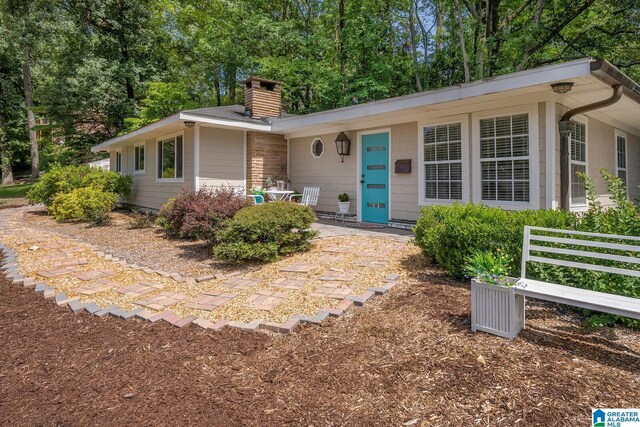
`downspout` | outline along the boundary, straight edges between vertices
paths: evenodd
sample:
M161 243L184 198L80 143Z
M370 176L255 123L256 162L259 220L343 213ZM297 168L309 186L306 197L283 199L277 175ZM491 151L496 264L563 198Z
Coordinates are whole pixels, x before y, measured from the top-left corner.
M570 168L569 145L569 136L571 132L571 118L579 114L607 107L616 103L621 99L623 92L623 86L619 84L612 85L613 92L611 96L607 99L596 102L569 110L563 115L559 123L560 140L561 150L561 209L565 210L569 210L570 206L569 194Z

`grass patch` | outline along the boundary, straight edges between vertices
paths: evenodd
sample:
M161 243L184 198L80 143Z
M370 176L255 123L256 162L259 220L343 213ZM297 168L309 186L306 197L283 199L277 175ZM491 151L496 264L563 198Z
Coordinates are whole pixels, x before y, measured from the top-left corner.
M0 185L0 199L19 198L23 198L29 190L33 185L35 183L26 183L22 184L18 184Z

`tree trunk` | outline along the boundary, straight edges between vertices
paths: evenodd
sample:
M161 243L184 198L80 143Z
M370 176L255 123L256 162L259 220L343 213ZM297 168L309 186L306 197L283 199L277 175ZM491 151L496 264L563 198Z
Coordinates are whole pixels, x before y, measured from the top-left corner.
M345 0L340 0L338 9L339 13L339 17L337 37L338 57L340 65L340 71L343 76L345 72L346 64L344 53L343 40L343 33L345 25Z
M221 98L221 94L220 81L218 77L215 77L214 81L214 85L216 97L216 104L217 106L221 106L222 105Z
M230 105L234 105L236 102L236 75L237 71L235 66L230 66L229 72L227 76L228 94L228 101Z
M492 77L496 67L496 63L500 46L500 40L498 39L499 19L499 12L500 0L486 0L486 8L484 12L487 48L487 73L489 77Z
M5 136L4 127L6 120L4 113L0 108L0 166L2 178L2 184L8 184L13 183L12 163L10 147L9 146ZM3 96L2 84L0 82L0 100Z
M9 151L7 148L5 143L2 143L0 150L0 164L2 175L2 185L8 184L12 184L14 181L12 170L12 162Z
M413 1L411 1L412 6L411 7L409 17L410 34L411 40L412 57L413 61L414 75L417 90L420 92L423 90L420 78L418 64L416 40L416 33L415 29L414 16L416 13L415 7Z
M36 125L35 116L33 109L34 105L33 101L31 75L30 60L30 49L28 45L23 46L23 80L24 96L27 113L28 131L31 149L31 169L33 178L37 178L39 175L39 149L36 131L34 129Z
M435 23L436 27L435 38L435 53L439 52L441 47L442 42L443 24L443 19L442 6L439 1L436 1L434 7L435 5Z
M422 37L422 41L424 54L423 61L423 65L425 73L425 79L423 87L429 87L428 79L429 61L428 53L429 39L429 32L425 27L423 22L418 14L418 8L419 0L414 0L414 6L416 13L415 17L420 29Z
M468 59L465 42L463 20L462 11L458 0L454 0L455 5L456 9L459 26L459 33L460 45L462 53L463 58L464 74L465 82L470 82L470 75Z

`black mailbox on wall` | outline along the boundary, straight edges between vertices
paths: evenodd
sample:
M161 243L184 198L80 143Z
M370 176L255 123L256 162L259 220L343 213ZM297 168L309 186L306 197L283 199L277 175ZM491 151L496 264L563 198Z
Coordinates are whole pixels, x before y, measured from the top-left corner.
M404 174L411 173L411 159L403 159L399 160L395 160L395 173L400 174Z

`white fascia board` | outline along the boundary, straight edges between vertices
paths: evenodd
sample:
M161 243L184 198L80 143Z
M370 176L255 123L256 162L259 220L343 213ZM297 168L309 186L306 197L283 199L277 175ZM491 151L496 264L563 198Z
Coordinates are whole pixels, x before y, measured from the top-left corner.
M351 120L377 114L382 114L405 109L417 108L435 104L512 90L526 87L589 76L591 72L590 68L591 58L583 58L575 61L527 70L480 81L468 83L436 90L424 92L358 105L340 108L324 112L314 113L299 117L294 117L278 120L273 123L271 131L279 133L308 126Z
M190 121L194 121L197 123L202 123L231 128L237 128L247 130L254 130L267 132L271 131L272 126L267 124L250 123L239 121L230 120L197 115L191 113L187 114L181 112L179 115L179 120Z
M132 139L143 134L157 129L162 127L176 122L180 120L179 114L174 114L158 121L145 126L138 129L132 132L107 140L91 148L91 152L97 152L105 150L108 147L118 143Z

